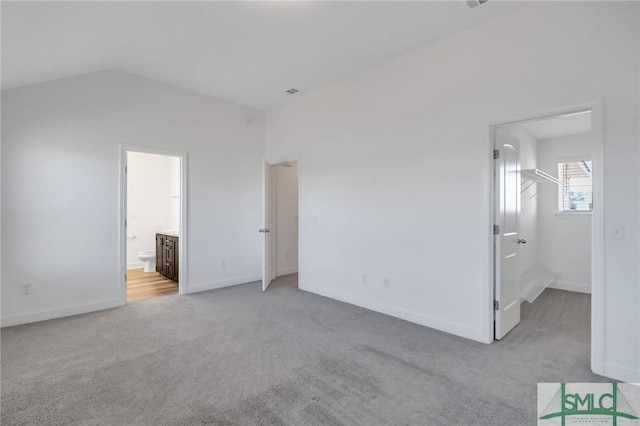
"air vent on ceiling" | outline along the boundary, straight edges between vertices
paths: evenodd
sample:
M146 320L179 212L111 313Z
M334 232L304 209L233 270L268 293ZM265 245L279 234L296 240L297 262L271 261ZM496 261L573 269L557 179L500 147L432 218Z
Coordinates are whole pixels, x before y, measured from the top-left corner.
M286 93L291 94L295 94L299 92L299 90L294 88L293 88L286 90Z
M474 8L487 2L489 0L467 0L467 6L471 8Z

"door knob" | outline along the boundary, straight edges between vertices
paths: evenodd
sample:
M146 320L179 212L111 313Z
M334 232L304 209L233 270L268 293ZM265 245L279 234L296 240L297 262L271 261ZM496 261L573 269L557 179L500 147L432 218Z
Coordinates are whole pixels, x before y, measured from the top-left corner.
M520 244L526 244L526 239L519 239L521 238L517 239L517 243Z

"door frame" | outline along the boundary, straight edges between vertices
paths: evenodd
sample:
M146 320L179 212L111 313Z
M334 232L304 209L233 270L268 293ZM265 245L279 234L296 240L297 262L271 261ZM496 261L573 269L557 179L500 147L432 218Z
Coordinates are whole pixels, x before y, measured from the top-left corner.
M179 236L179 273L178 294L183 295L188 293L187 254L188 240L187 227L188 216L187 175L187 152L176 151L153 147L128 144L120 144L120 156L119 225L119 243L120 299L121 305L125 305L127 300L127 284L126 280L127 270L127 229L125 225L127 218L127 152L133 152L168 156L180 158L180 213Z
M275 165L266 159L263 159L262 178L263 199L262 212L262 223L260 232L263 234L262 245L262 291L265 292L268 288L272 281L276 278L275 254L276 248L275 235L277 231L275 219L275 206L276 196L274 187L275 185L273 171ZM267 229L271 236L273 248L272 256L273 268L272 267L273 277L267 277L267 240L268 238L267 233L262 231ZM267 228L267 207L268 203L273 211L272 224L272 229ZM270 184L271 188L267 188L266 175L269 168L270 180Z
M274 203L275 201L275 219L274 221L276 232L275 244L276 248L275 277L278 277L277 259L278 247L277 229L278 213L278 204L277 204L279 188L277 179L278 173L277 166L283 166L286 164L296 164L297 168L297 173L296 177L298 189L297 193L298 201L298 220L296 225L298 233L298 248L297 253L298 261L298 265L295 269L299 271L299 253L300 219L299 221L300 213L300 177L299 160L291 161L280 162L271 166L274 166L276 171L275 175L276 179L275 184Z
M298 277L298 288L301 288L300 282L301 272L301 233L301 218L302 196L301 160L297 159L288 161L280 161L276 163L272 163L264 157L263 162L263 167L266 167L267 164L272 167L284 164L296 163L298 168L297 178L298 184L298 220L297 224L298 232L298 265L297 269ZM271 201L274 203L275 215L273 227L275 242L275 256L277 256L277 198L277 181L273 193L274 199ZM265 220L266 206L266 189L265 174L263 169L262 177L263 199L262 210L263 208L262 227L266 226ZM261 259L262 257L262 270L264 275L266 260L265 244L262 244ZM274 258L274 279L277 278L277 262ZM268 290L268 285L267 287L264 291Z
M495 278L494 267L496 261L495 250L495 239L493 233L493 226L496 215L495 206L495 193L494 184L496 163L493 159L494 139L494 129L503 126L585 111L591 111L592 124L593 208L591 219L591 367L594 373L604 375L604 349L605 337L604 333L605 269L604 184L604 120L603 99L597 99L592 101L525 114L507 119L487 123L486 143L489 162L489 218L490 222L488 226L489 234L488 242L489 246L489 284L485 293L486 300L487 342L494 342L494 311L493 302L495 298L494 282Z

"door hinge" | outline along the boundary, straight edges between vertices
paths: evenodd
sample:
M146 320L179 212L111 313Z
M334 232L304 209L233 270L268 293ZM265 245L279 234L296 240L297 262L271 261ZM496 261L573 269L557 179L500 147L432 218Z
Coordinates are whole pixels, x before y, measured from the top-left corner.
M499 302L495 300L494 300L493 304L494 310L498 311L499 309Z
M500 229L499 225L493 225L493 234L495 235L499 235L500 233Z
M125 229L127 226L127 220L125 220L124 223Z
M128 169L128 168L126 165L124 170L125 174L127 173Z
M495 149L493 151L493 159L499 159L500 157L500 151Z

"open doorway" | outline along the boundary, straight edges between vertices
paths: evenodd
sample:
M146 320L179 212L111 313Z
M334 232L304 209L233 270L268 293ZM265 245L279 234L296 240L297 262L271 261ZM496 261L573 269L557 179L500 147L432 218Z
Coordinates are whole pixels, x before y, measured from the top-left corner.
M535 303L546 303L544 310L567 309L562 305L574 299L583 304L585 312L593 311L595 321L581 319L585 328L585 345L589 344L589 325L591 324L592 369L596 372L594 348L598 346L599 296L602 283L595 271L599 270L599 242L602 216L601 157L601 138L599 134L599 119L592 106L565 112L492 126L492 142L494 151L493 208L494 234L493 238L494 336L496 340L508 339L508 333L521 322L521 309L532 311ZM561 294L564 301L556 303Z
M123 167L122 200L122 215L124 227L123 254L124 281L123 286L123 303L154 297L180 293L184 293L182 264L184 265L184 203L184 155L151 149L132 147L123 147L122 155Z
M299 169L298 162L288 162L274 165L265 164L265 222L265 228L261 229L265 237L264 267L263 276L263 290L284 286L298 286L298 264L299 230L298 216L299 200Z

